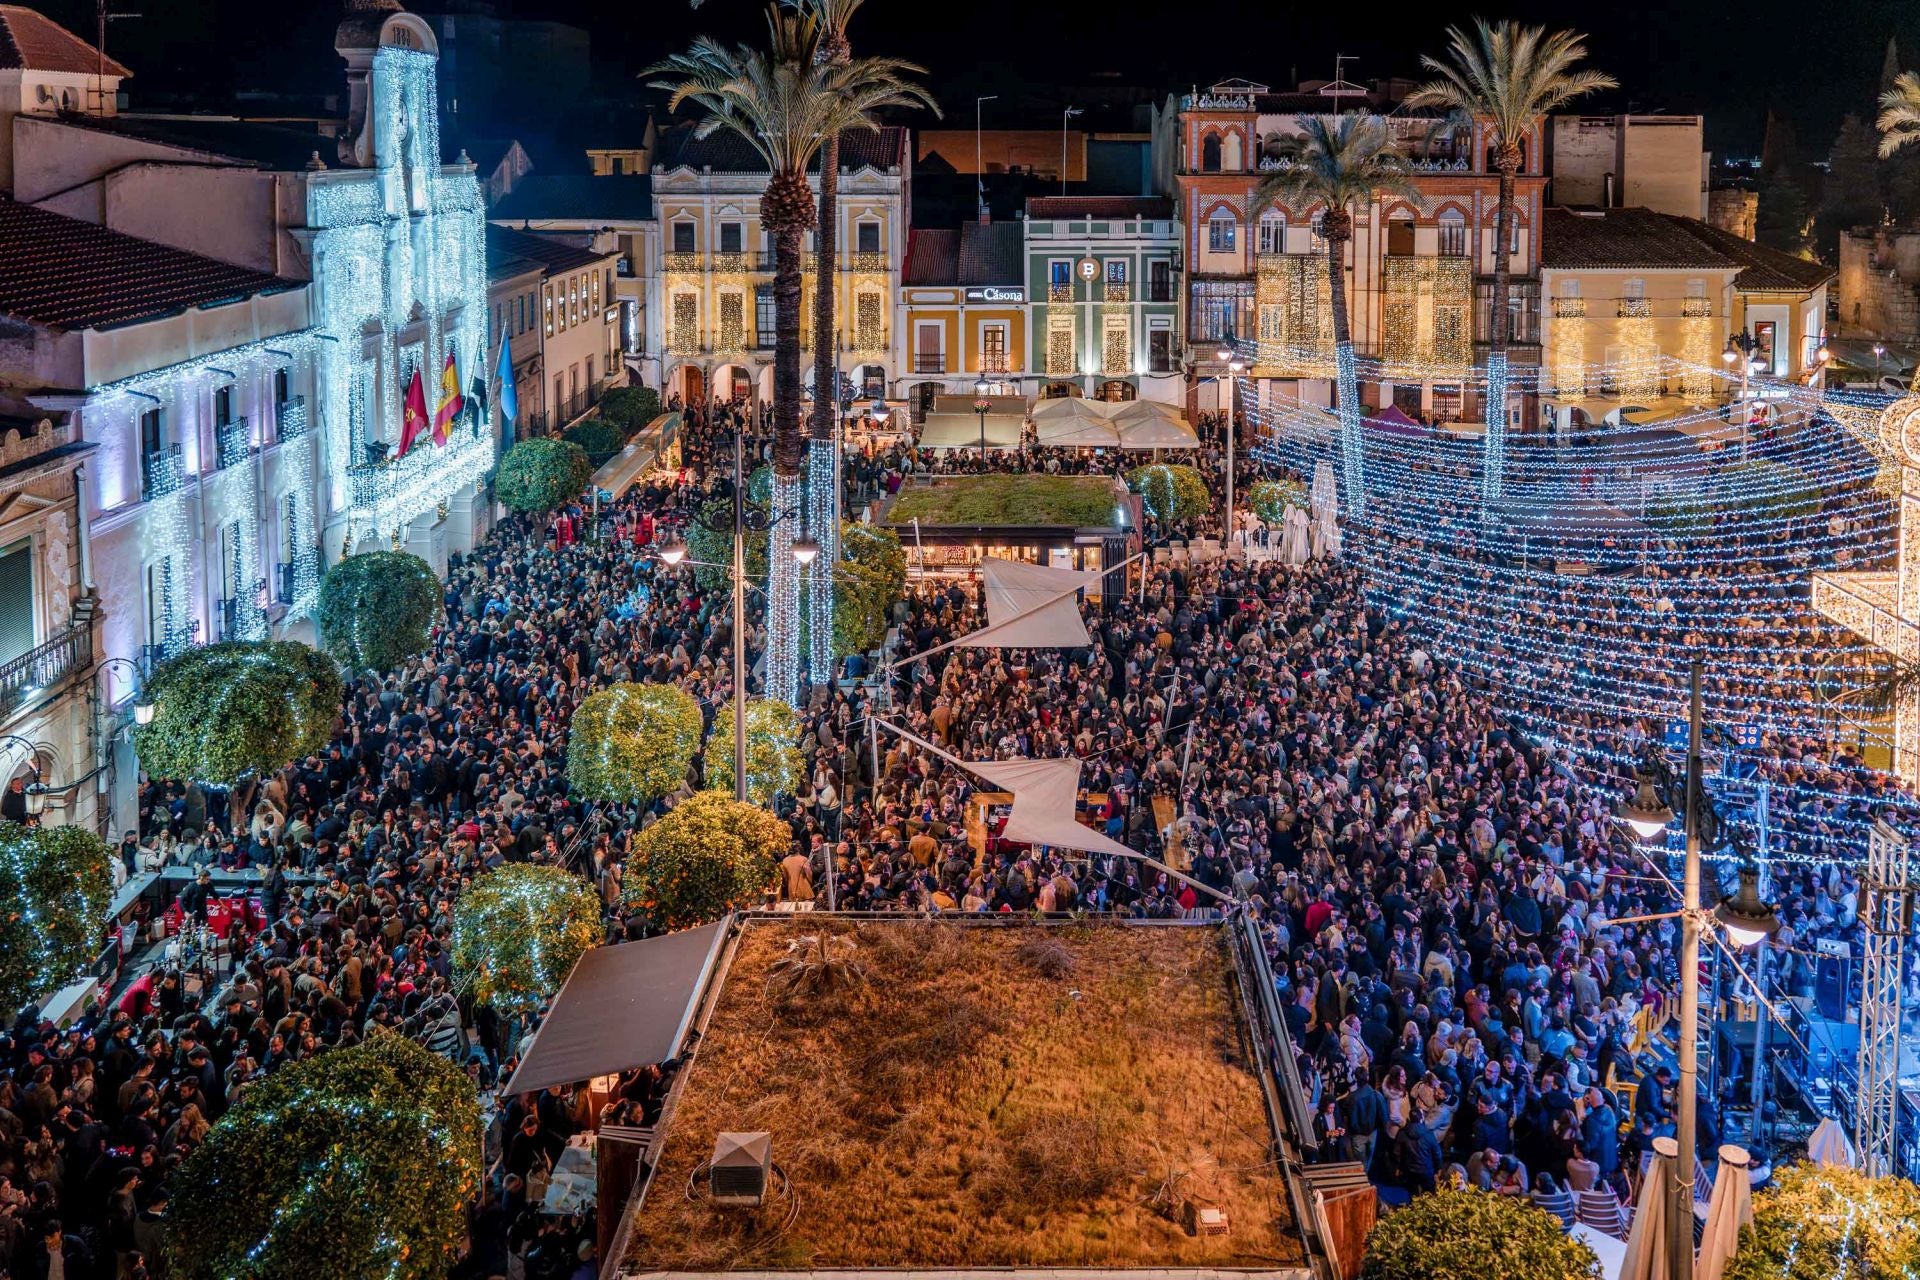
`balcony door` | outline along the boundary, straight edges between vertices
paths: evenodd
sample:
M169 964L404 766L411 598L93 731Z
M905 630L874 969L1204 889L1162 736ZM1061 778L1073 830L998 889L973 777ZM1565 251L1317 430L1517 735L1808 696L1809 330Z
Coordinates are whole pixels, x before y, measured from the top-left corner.
M0 664L14 660L36 647L34 590L31 541L24 539L0 552Z

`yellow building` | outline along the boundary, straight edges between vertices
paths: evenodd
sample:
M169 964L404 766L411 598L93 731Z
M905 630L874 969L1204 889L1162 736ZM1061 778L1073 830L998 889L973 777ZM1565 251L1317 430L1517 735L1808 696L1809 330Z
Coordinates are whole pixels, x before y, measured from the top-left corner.
M918 419L940 394L971 394L983 380L992 394L1015 394L1025 367L1027 302L1023 276L1021 227L1017 222L983 223L975 221L956 228L915 228L911 233L901 289L902 329L908 343L898 387Z
M1755 343L1754 376L1793 379L1805 373L1821 340L1831 269L1742 239L1700 221L1636 208L1586 210L1549 208L1544 215L1541 260L1543 306L1543 399L1563 409L1577 405L1593 417L1606 401L1643 404L1664 397L1697 406L1725 399L1726 385L1715 378L1731 335L1746 332Z
M763 162L743 140L723 131L698 139L688 126L662 133L651 170L656 232L644 270L648 285L648 349L660 351L663 392L689 402L741 398L771 399L774 334L773 245L759 221L759 199L768 175ZM909 150L904 128L848 131L841 140L836 274L839 369L861 395L886 395L898 353L892 329L907 238L905 219ZM802 346L810 354L813 346L814 242L809 232L804 263ZM802 378L811 388L814 368L809 357Z

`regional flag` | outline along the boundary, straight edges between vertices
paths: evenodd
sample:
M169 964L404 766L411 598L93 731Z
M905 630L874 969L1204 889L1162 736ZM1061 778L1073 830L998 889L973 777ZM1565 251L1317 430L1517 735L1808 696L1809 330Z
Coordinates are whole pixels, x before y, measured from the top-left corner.
M463 410L464 406L454 355L450 350L444 364L440 384L441 397L437 405L433 423L432 440L436 447L446 445L451 424Z
M517 391L515 386L513 363L509 336L502 334L496 377L500 386L497 398L506 428L506 435L511 438L513 425L517 420Z
M404 457L422 433L428 430L428 422L421 369L417 365L413 370L404 401L403 426L395 458Z

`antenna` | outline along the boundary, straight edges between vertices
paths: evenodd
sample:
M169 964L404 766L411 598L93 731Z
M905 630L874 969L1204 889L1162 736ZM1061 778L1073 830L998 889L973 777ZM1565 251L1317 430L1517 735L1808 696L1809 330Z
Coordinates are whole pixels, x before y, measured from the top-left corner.
M105 108L104 67L106 56L106 40L108 25L111 21L143 17L140 13L109 12L109 0L97 0L96 9L97 30L96 35L96 78L94 89L97 113L103 116L108 114Z

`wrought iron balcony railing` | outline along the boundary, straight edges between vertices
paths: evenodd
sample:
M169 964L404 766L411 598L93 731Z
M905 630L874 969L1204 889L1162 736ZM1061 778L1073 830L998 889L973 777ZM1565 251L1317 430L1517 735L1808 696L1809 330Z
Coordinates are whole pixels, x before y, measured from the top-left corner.
M70 626L55 637L0 666L0 716L10 715L35 694L52 688L71 674L90 665L92 661L92 631L89 625Z
M143 485L143 496L147 501L164 497L177 491L183 486L185 477L184 462L181 444L176 443L145 452L142 457Z
M216 469L224 469L245 461L251 453L251 434L249 421L243 417L216 426Z
M288 443L306 436L313 428L305 396L294 396L276 405L276 420L278 427L278 438L281 443Z

